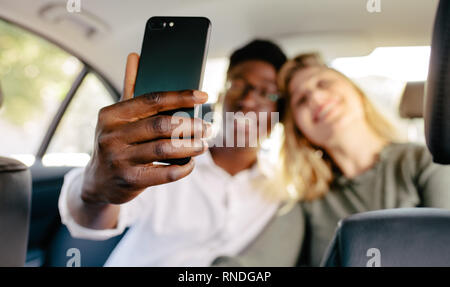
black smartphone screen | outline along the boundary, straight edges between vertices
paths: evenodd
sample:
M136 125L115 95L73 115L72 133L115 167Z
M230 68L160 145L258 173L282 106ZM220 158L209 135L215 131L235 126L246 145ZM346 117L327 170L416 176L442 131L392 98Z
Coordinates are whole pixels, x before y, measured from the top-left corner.
M208 45L211 24L208 18L202 17L152 17L147 22L143 42L135 86L134 97L153 92L176 91L190 89L197 90L201 88L202 80ZM184 159L168 160L165 162L175 164L184 164L188 162L189 158ZM181 109L192 117L194 116L194 109ZM174 110L164 114L172 114L181 110Z

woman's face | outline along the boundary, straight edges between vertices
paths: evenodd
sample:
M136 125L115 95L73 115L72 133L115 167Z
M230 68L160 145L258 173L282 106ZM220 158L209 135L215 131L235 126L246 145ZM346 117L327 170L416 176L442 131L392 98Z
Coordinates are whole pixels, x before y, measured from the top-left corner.
M297 127L313 144L323 147L330 144L341 136L349 136L342 131L347 128L356 121L364 120L364 112L361 97L359 93L349 81L341 75L333 70L322 67L310 67L295 73L288 87L291 96L289 104Z

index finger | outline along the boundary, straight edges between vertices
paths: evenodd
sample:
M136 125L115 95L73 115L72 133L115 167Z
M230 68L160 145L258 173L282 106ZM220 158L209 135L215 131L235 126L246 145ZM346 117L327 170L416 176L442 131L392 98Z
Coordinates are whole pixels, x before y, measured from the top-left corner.
M104 124L111 125L122 124L132 122L152 116L160 112L179 109L182 108L189 108L194 107L195 104L202 104L207 101L208 95L204 92L196 90L185 90L181 91L157 92L143 95L103 108L101 112L102 119Z

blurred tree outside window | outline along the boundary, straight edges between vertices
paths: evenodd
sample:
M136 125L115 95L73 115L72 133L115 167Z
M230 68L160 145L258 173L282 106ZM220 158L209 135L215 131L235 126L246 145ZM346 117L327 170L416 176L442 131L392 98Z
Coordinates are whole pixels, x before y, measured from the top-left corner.
M0 155L22 158L32 156L36 153L49 125L62 101L70 88L73 81L81 70L83 65L80 61L57 46L44 39L10 23L0 20L0 84L4 97L3 105L0 111Z
M83 63L57 46L42 38L10 23L0 20L0 87L3 91L4 101L3 106L0 110L0 155L16 158L31 166L34 162L34 157L59 107L77 76L83 68ZM46 153L42 159L42 163L47 166L82 166L86 164L92 150L97 116L99 109L114 102L113 97L96 74L90 72L84 79L71 101L60 122L51 140Z

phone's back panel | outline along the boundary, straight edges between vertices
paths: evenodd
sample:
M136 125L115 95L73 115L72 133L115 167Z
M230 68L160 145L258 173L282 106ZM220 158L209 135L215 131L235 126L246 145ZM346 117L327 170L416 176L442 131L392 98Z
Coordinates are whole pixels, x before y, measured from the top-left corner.
M207 49L210 27L210 22L207 18L201 17L152 17L147 21L135 87L134 95L139 96L150 92L167 91L173 91L189 89L200 89L203 71L206 58Z

